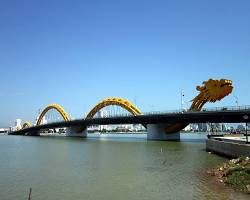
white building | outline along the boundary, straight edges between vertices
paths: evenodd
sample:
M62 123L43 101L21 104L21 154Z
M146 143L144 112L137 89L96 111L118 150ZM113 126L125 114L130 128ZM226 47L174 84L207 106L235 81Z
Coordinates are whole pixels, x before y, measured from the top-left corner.
M21 129L22 128L21 119L17 119L15 120L15 124L12 128L11 126L11 131L16 131Z
M8 133L9 129L10 128L0 128L0 133Z
M102 109L98 111L96 115L98 119L99 118L103 118L108 117L108 114L106 110L104 109ZM103 130L107 130L108 128L108 126L106 125L99 125L99 129L100 131Z

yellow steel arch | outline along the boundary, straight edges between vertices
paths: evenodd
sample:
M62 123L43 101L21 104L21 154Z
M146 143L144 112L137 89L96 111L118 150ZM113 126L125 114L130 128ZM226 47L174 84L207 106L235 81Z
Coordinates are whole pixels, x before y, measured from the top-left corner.
M90 119L93 118L96 113L103 108L107 106L114 105L119 106L125 109L129 112L134 115L142 115L142 112L135 106L130 102L129 101L122 98L115 97L111 97L103 100L97 104L96 105L91 111L87 114L86 119Z
M22 129L31 127L32 125L32 123L28 121L24 122L24 124L22 125Z
M40 125L42 120L45 115L49 110L54 109L58 111L61 115L63 117L64 121L69 121L70 119L69 115L68 115L60 105L56 104L49 104L42 112L39 116L37 122L36 121L36 126Z

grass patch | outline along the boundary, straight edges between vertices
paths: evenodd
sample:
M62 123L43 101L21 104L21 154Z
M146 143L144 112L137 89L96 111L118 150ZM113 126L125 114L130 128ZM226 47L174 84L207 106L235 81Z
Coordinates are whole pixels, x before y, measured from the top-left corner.
M215 176L216 176L219 181L219 182L223 182L228 185L238 190L246 192L250 194L250 161L249 157L241 157L237 159L233 159L225 163L217 168L211 170L209 173Z
M236 171L232 171L232 174L228 176L227 181L226 179L226 183L240 190L248 192L247 191L247 185L250 185L250 169L245 170L241 168L241 169L243 170L239 170L240 169L239 167L237 171L236 169Z

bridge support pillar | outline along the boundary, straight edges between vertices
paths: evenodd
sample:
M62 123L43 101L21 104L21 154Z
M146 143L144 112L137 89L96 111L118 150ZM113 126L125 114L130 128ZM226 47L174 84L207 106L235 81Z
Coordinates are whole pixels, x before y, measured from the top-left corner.
M30 131L26 133L23 135L30 136L40 136L40 132L38 131Z
M81 132L77 132L73 129L75 128L67 128L66 131L66 136L71 137L87 137L87 128L86 128L82 131Z
M179 141L180 139L180 132L179 132L168 134L165 133L165 130L167 126L167 124L161 123L157 124L148 124L147 127L147 139L150 140L157 140L174 141Z

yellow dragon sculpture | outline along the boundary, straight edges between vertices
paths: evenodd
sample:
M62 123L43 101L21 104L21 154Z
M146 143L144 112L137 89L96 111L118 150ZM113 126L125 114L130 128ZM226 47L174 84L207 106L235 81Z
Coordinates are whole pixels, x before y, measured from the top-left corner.
M197 86L196 88L199 93L192 101L192 104L189 110L190 111L200 111L206 102L215 102L220 100L231 93L233 89L232 82L231 80L223 79L218 80L210 79L206 81L204 81L202 86ZM183 123L178 123L176 124L168 125L166 128L166 133L174 133L179 131L186 127L189 124Z
M210 79L203 82L203 86L197 86L196 88L200 93L192 100L192 104L189 111L200 111L205 103L218 101L231 93L233 89L232 82L231 80L224 79L216 80ZM96 105L88 114L87 119L91 119L97 111L106 106L111 105L118 105L126 109L134 115L143 115L140 111L128 101L120 98L107 98L101 102ZM65 121L69 121L70 119L67 113L57 104L51 104L45 108L39 117L39 119L36 125L40 125L41 120L47 111L53 108L60 112L63 117ZM167 124L165 131L167 134L172 133L176 133L184 128L189 124L183 123L177 123L175 124ZM87 127L81 126L79 127L73 127L75 132L80 132ZM33 125L29 122L25 122L22 128L27 128Z

